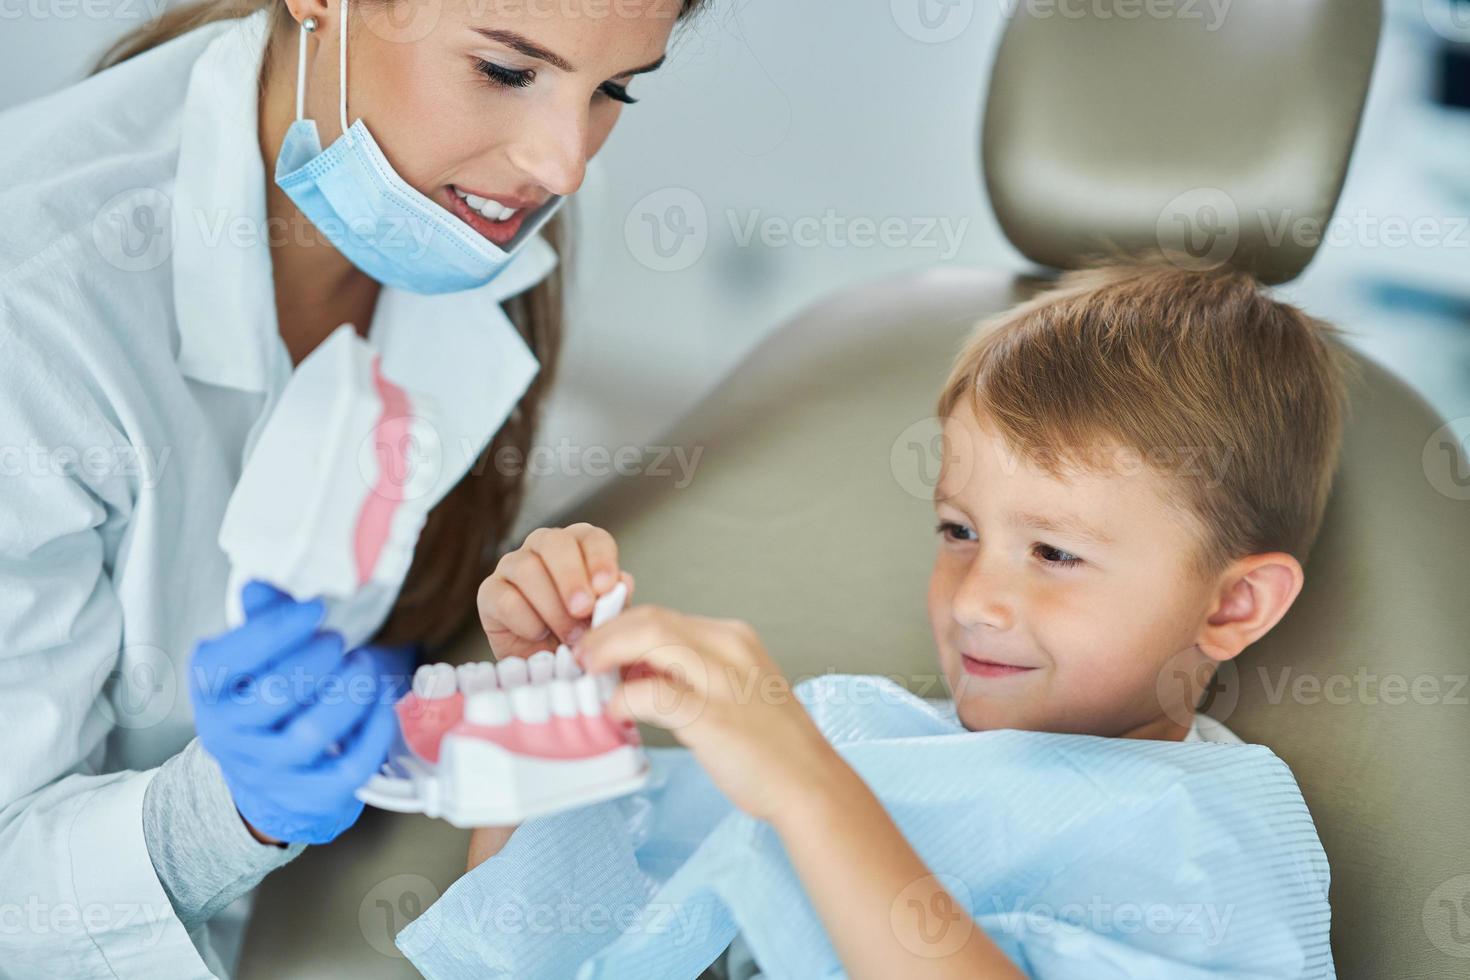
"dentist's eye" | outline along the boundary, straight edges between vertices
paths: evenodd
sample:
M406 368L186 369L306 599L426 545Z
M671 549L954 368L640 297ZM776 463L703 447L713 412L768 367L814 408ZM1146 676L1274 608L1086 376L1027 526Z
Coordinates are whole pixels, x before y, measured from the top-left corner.
M965 542L972 542L976 540L974 533L971 529L961 524L950 521L941 521L936 526L935 530L948 541Z
M523 88L528 86L534 81L535 73L531 70L517 70L508 68L476 57L475 68L491 82L504 87L513 88Z
M1045 544L1038 543L1034 548L1034 552L1046 564L1062 566L1073 566L1081 563L1082 559L1069 553Z
M606 82L599 89L599 93L616 101L631 105L636 104L639 100L630 96L625 86L612 82Z

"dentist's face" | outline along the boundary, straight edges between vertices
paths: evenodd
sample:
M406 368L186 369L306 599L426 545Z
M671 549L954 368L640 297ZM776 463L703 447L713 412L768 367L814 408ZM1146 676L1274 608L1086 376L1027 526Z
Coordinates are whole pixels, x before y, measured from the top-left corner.
M658 67L684 0L350 0L348 18L348 124L362 118L396 171L410 184L501 246L515 235L525 216L551 196L573 194L582 184L587 162L602 146L625 106L637 100L632 90L635 76ZM339 135L337 72L339 2L317 0L300 8L323 23L309 52L306 113L317 122L324 147Z

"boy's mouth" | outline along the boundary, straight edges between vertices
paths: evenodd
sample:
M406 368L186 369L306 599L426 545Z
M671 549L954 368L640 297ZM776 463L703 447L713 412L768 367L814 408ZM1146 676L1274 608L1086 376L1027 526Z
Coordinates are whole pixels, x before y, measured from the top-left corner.
M996 678L1016 676L1029 672L1038 668L1001 663L974 657L961 653L961 660L964 669L968 675L990 678Z

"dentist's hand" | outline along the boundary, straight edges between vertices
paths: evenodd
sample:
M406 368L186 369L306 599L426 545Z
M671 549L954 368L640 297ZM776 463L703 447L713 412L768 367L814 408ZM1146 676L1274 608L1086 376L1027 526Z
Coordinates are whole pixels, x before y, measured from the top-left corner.
M620 580L626 583L631 598L634 578L619 569L617 544L607 531L584 522L564 528L538 528L528 535L522 547L502 557L493 573L480 586L477 602L483 628L495 657L525 656L562 642L573 644L589 626L595 598L609 592Z
M193 654L190 688L199 740L220 766L239 813L257 837L273 842L323 843L332 840L356 820L363 806L353 793L380 768L398 726L392 709L412 668L412 649L365 646L345 654L341 634L318 629L326 611L320 601L299 602L261 582L250 582L241 593L247 621L232 631L201 642Z

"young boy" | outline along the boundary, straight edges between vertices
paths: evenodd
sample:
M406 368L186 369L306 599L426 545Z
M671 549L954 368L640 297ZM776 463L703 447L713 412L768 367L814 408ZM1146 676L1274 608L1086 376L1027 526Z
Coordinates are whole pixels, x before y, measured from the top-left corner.
M938 544L927 603L936 646L960 722L971 731L1003 729L1178 741L1201 739L1193 710L1216 666L1237 656L1282 619L1303 586L1302 567L1321 520L1336 463L1345 406L1345 358L1334 329L1271 297L1244 273L1186 271L1158 262L1082 271L982 328L963 349L940 396L946 451L935 499ZM480 592L482 617L496 654L523 652L549 632L568 640L588 671L621 669L625 680L613 704L617 713L672 730L731 803L774 829L849 976L1019 977L1022 972L981 929L942 955L917 955L925 937L904 934L889 919L895 895L933 909L952 901L876 798L817 728L749 626L642 605L584 636L592 596L619 580L616 547L606 532L583 526L540 532L504 561ZM471 867L498 851L509 832L484 829L472 841ZM1216 722L1207 740L1239 741Z

